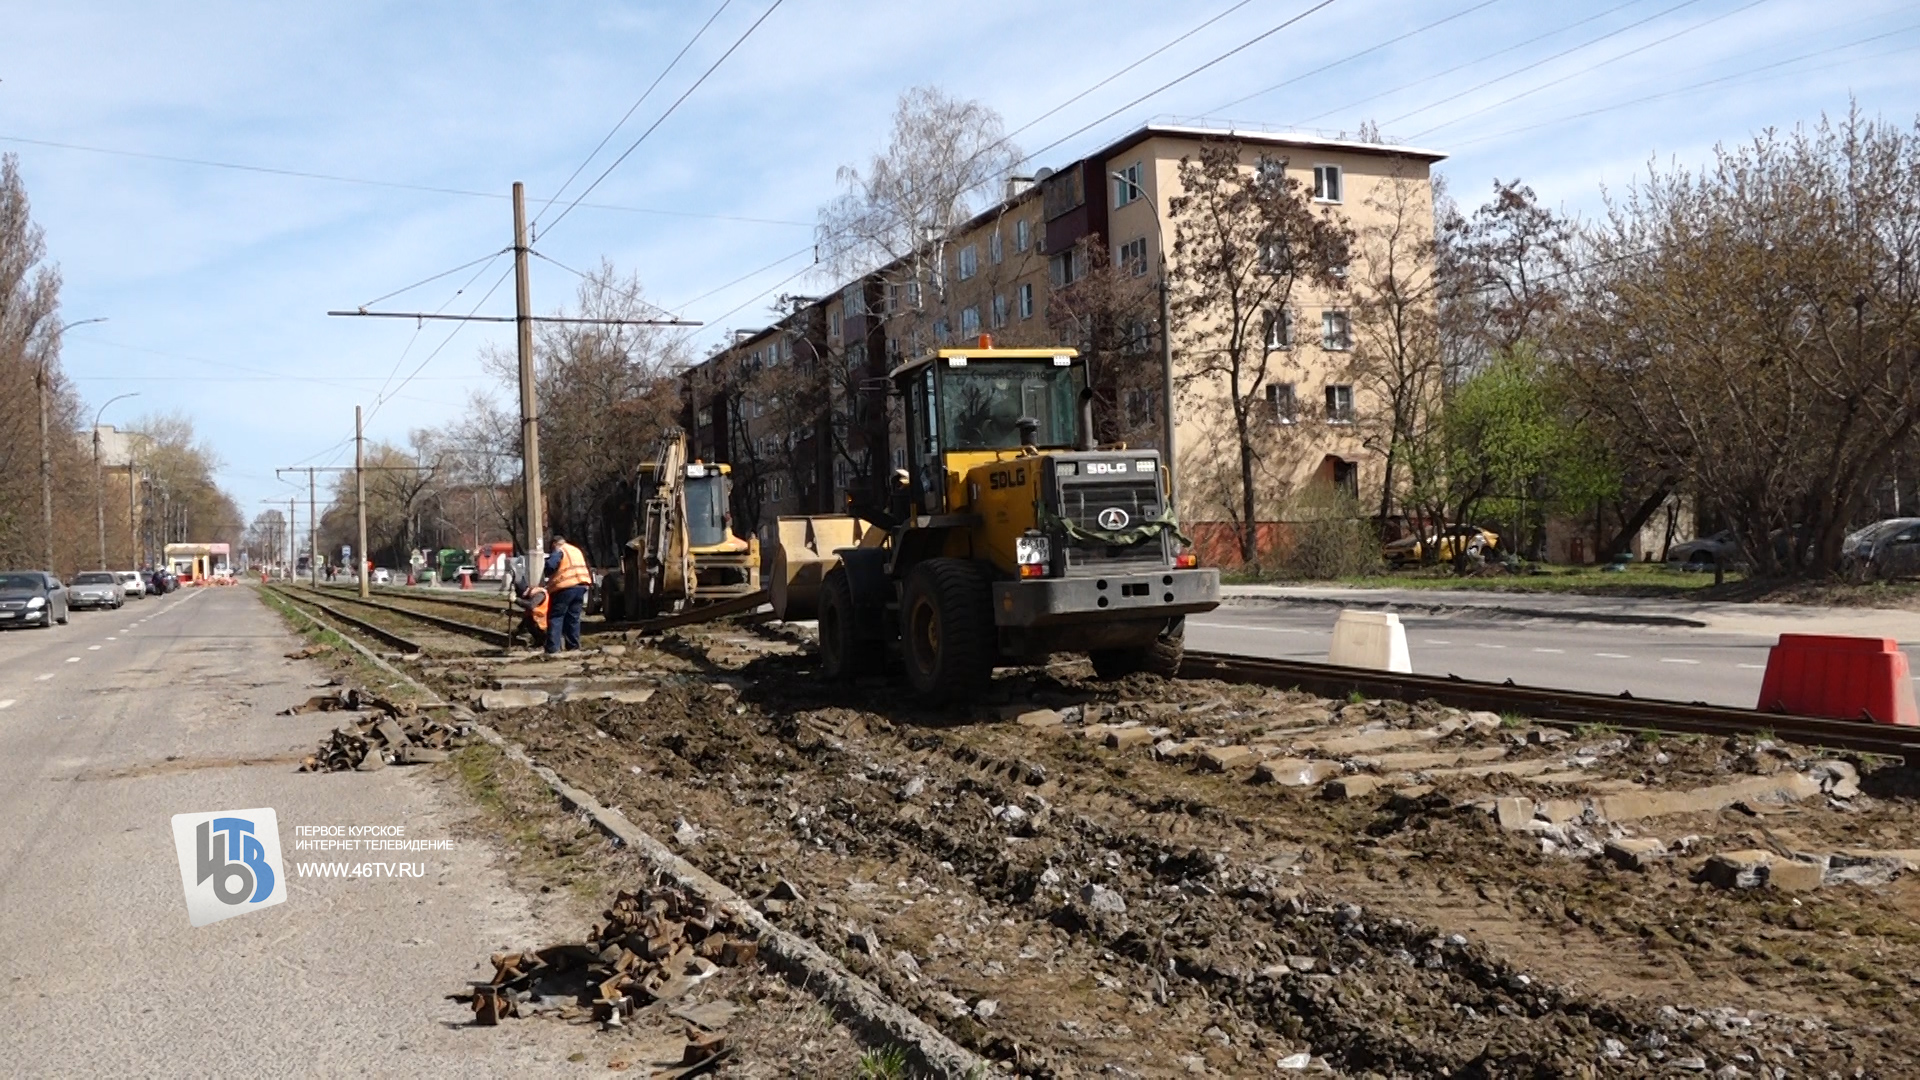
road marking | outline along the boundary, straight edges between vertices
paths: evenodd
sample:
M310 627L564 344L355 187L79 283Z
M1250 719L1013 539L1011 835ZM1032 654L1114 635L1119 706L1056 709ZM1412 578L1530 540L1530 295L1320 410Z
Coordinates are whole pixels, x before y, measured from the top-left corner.
M35 681L45 681L50 680L54 677L53 673L45 673L35 677Z
M1451 640L1425 639L1423 644L1436 645L1451 645Z
M1604 658L1627 659L1631 657L1626 654L1602 653L1595 653L1594 656Z
M1666 663L1696 665L1701 661L1692 659L1674 658L1660 658L1659 662Z
M78 662L81 658L77 656L73 656L66 659L68 663Z
M1536 653L1563 654L1565 650L1550 648L1535 648L1530 651Z
M6 699L4 700L0 700L0 711L11 707L16 703L15 699Z
M89 651L97 651L103 647L99 644L88 646Z
M1736 666L1741 669L1758 670L1765 670L1765 665L1741 663Z
M109 636L104 639L107 641L116 641L117 637L113 636Z
M1214 628L1232 630L1247 630L1267 632L1301 634L1306 634L1312 632L1305 629L1282 627L1273 627L1205 622L1195 621L1189 625L1206 628Z
M1507 647L1501 644L1479 643L1474 643L1476 647L1492 649L1503 649Z

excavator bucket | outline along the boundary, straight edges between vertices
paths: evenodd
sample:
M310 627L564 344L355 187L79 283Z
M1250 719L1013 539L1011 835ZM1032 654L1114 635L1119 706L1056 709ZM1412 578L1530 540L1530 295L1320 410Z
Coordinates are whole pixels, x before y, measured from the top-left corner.
M855 517L843 515L823 515L806 517L782 517L777 520L775 541L768 558L767 581L776 618L787 621L818 618L819 592L824 576L839 560L836 549L860 546L864 537L881 535L867 523Z

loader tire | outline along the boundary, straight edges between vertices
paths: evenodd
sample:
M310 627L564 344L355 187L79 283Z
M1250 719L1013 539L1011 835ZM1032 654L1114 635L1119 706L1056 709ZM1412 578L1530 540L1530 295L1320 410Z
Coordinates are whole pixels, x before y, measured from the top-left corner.
M902 608L902 653L910 684L917 693L935 702L965 702L984 690L990 680L998 645L992 609L990 583L981 569L970 561L937 557L915 566L908 576Z
M844 568L836 567L824 576L819 594L818 631L822 673L829 679L846 680L876 671L880 646L867 635L860 634L850 582Z
M1092 651L1089 657L1098 677L1104 680L1118 679L1134 673L1146 673L1172 679L1178 672L1184 656L1184 615L1174 618L1153 643L1137 648Z

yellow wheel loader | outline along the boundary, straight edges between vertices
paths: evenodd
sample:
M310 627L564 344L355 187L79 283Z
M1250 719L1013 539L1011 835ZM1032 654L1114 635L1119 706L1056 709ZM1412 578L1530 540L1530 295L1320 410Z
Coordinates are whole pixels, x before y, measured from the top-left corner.
M623 548L621 568L608 574L603 584L608 622L638 621L671 614L686 605L714 603L744 597L759 591L761 558L758 540L740 538L732 534L730 506L731 477L728 465L686 461L685 433L671 429L661 437L651 460L637 467L634 482L636 506L635 536Z
M779 519L777 545L770 555L771 594L778 618L818 618L821 666L833 678L869 673L893 659L917 692L934 700L963 700L985 688L994 667L1039 662L1052 653L1087 653L1100 677L1112 678L1139 671L1172 676L1183 657L1184 616L1219 606L1218 570L1198 568L1167 504L1166 474L1158 450L1094 446L1090 391L1083 359L1069 349L995 349L984 337L979 348L946 349L900 366L889 375L905 411L908 468L896 474L889 503L861 515Z

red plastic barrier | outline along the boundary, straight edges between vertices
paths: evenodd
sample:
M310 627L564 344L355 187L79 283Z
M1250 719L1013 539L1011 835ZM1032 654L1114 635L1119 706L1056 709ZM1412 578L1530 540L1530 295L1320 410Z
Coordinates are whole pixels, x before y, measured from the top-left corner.
M1893 639L1790 634L1783 634L1770 653L1757 709L1768 712L1783 712L1840 719L1866 719L1885 724L1920 726L1920 710L1917 706L1907 660Z

